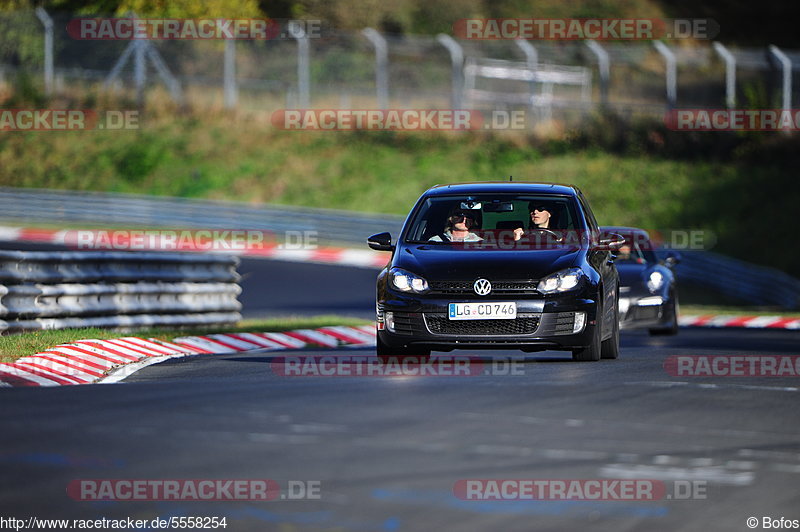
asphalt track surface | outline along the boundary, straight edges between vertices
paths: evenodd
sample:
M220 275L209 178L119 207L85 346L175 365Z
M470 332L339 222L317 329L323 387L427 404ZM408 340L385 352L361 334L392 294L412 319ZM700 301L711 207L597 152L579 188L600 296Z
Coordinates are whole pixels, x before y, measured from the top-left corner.
M225 516L228 530L611 530L748 530L747 518L800 519L800 413L797 378L671 377L662 366L669 355L800 355L800 333L793 331L709 330L684 330L675 338L652 338L639 332L623 333L620 360L575 364L563 353L481 352L488 368L513 354L520 375L393 377L284 377L274 370L274 352L201 356L151 365L119 384L35 389L0 389L0 517L78 519ZM258 261L241 269L261 291L246 288L245 310L249 315L272 315L285 306L288 313L371 315L374 270ZM66 494L67 485L77 479L274 479L288 496L288 481L319 481L319 499L259 501L75 501ZM562 479L659 479L667 493L659 500L464 501L453 494L457 481L469 479ZM303 355L371 356L370 349L306 350ZM681 500L681 489L692 483L706 489Z
M325 265L305 263L273 261L244 258L238 270L241 275L242 294L239 298L243 305L244 317L268 317L292 315L303 316L331 314L374 319L376 269L337 265Z

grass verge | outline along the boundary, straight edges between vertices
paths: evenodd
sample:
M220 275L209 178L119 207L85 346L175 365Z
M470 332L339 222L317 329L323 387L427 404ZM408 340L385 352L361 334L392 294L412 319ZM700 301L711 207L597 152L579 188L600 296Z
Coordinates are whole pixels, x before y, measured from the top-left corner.
M680 304L680 313L683 315L716 315L759 316L780 316L786 318L792 317L795 318L800 318L800 312L788 312L784 310L761 307L748 307L732 306L710 305L686 305Z
M234 326L177 329L153 329L137 331L129 334L107 329L90 328L38 331L0 337L0 362L10 363L23 356L31 355L57 345L73 342L84 339L108 339L129 335L167 340L182 336L235 332L276 332L306 328L315 328L334 325L348 325L353 326L369 324L367 320L330 315L311 317L297 317L243 320Z

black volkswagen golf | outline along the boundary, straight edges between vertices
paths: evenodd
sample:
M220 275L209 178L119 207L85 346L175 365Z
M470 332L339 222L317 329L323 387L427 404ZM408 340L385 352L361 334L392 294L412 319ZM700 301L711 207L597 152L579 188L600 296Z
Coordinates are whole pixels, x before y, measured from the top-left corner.
M389 233L374 234L367 241L372 249L392 252L392 258L377 278L377 355L402 355L429 356L431 351L450 351L454 349L520 349L527 352L546 350L570 350L574 360L591 361L619 356L619 277L613 262L613 250L625 241L618 234L602 234L584 195L574 186L512 182L483 182L434 186L423 194L411 211L395 243Z

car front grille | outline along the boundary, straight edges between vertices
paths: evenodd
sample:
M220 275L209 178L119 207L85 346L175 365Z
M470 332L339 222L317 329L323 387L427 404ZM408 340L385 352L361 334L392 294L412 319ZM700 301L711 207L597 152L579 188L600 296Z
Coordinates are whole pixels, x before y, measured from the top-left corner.
M526 294L537 293L538 280L516 280L494 281L490 280L493 294ZM475 281L431 281L429 284L431 292L443 294L475 294L473 286Z
M401 335L413 335L417 328L414 324L419 323L420 313L398 312L393 312L394 325L395 329L393 333Z
M638 320L653 320L661 318L661 306L632 306L628 312L627 319Z
M449 320L446 314L425 314L424 317L427 328L432 334L462 336L500 336L529 335L535 333L540 321L540 314L520 314L514 319L463 320Z

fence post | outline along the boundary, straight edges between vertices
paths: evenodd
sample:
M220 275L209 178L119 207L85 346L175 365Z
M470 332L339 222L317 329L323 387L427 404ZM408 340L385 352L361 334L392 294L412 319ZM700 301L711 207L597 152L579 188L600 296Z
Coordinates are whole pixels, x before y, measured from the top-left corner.
M48 97L52 95L54 86L53 46L53 20L43 7L37 7L35 11L37 17L44 27L44 75L45 93Z
M450 54L452 65L452 82L451 105L453 109L461 109L462 105L463 87L464 80L463 77L463 64L464 60L463 51L460 45L451 37L445 34L438 34L436 38L438 42L444 46Z
M584 42L590 50L594 53L597 59L598 63L600 82L600 103L602 108L606 108L608 105L608 98L610 71L610 60L608 52L599 44L596 41L588 40Z
M677 94L677 62L675 54L661 41L655 41L654 45L657 50L665 60L666 66L666 88L667 106L671 109L676 106Z
M183 104L183 94L180 82L171 72L164 62L161 56L157 50L149 41L145 46L147 56L163 81L168 88L175 102L179 104Z
M721 58L725 61L726 67L726 106L730 109L735 108L736 90L736 60L732 53L720 42L714 42L713 45L714 49Z
M298 45L297 66L298 90L298 103L297 107L301 109L308 109L310 106L310 49L308 36L300 24L290 23L288 30L290 35L296 40Z
M791 110L792 73L792 63L789 57L784 53L775 45L770 45L769 48L770 53L775 59L781 63L782 71L782 108L787 112Z
M224 104L225 108L231 109L236 107L237 103L236 64L236 40L228 38L225 42L224 59L223 71L224 73Z
M534 73L538 69L538 53L536 49L529 41L522 39L516 39L515 42L525 55L527 67ZM531 100L531 104L534 102L535 92L536 83L534 78L529 84Z
M372 28L364 28L361 33L373 44L375 49L376 87L378 106L381 109L387 109L389 97L388 76L388 48L386 40L379 32Z

